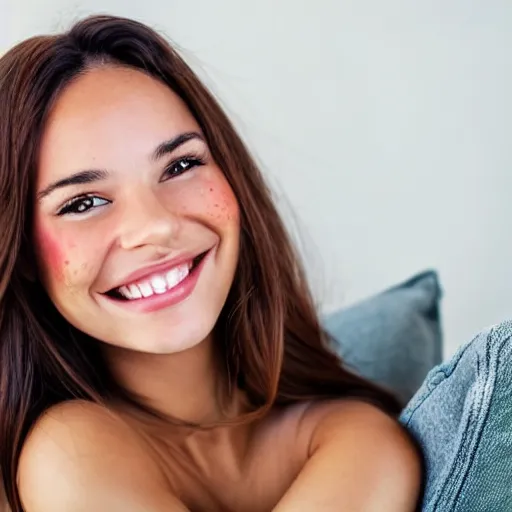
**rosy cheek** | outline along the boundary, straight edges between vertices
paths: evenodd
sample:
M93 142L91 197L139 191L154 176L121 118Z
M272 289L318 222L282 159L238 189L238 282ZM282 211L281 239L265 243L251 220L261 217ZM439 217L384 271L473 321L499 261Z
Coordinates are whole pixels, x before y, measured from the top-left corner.
M207 219L218 227L224 226L228 229L239 221L239 205L232 189L220 170L211 168L204 175L200 175L195 179L183 182L180 188L169 187L171 196L167 201L173 206L174 212L181 215Z
M42 270L46 275L47 278L55 278L61 281L65 280L66 272L69 262L66 247L70 245L59 239L47 229L46 229L37 226L35 236L37 251L36 257Z
M207 201L208 215L220 222L225 221L230 222L239 218L239 207L233 192L227 183L220 184L209 186L209 201Z

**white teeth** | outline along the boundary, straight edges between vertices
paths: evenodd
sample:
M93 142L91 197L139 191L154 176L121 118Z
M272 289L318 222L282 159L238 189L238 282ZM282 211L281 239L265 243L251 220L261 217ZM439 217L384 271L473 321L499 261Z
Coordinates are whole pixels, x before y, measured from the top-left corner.
M138 284L139 289L141 290L142 296L146 298L152 296L153 294L153 290L150 283L148 282L142 282Z
M175 268L170 271L166 274L166 282L169 288L175 287L178 282L179 284L180 279L180 270L179 268Z
M166 282L169 289L173 288L177 285L187 277L189 273L189 264L176 267L169 271L166 275Z
M118 291L123 297L129 300L133 300L150 297L155 294L162 294L178 285L180 283L188 276L190 270L193 265L192 261L190 262L173 268L164 275L155 274L147 280L120 287Z
M160 276L153 276L150 280L151 285L155 293L160 294L164 294L167 289L167 284L166 279Z
M117 291L126 298L131 299L133 298L128 287L127 286L123 286Z
M133 299L138 299L142 298L142 294L138 286L136 285L129 285L129 288L128 286L131 295Z

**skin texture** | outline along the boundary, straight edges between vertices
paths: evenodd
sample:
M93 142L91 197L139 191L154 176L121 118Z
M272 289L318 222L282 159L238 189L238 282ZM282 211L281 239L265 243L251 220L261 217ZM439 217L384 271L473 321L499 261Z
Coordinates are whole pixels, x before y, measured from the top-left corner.
M246 410L246 399L240 390L227 405L220 394L223 370L215 355L212 331L229 291L237 264L240 227L239 206L223 174L213 160L204 141L194 139L158 159L151 158L157 146L181 133L201 132L195 120L179 98L165 86L137 71L112 66L95 68L80 76L61 93L48 120L42 143L37 179L34 240L39 276L56 307L70 323L101 341L110 366L120 383L163 412L187 421L206 422L231 418ZM252 424L199 431L148 420L117 403L106 409L90 403L75 401L58 405L45 413L29 434L20 458L19 489L26 512L96 510L101 512L226 511L249 512L270 511L414 511L420 479L419 457L398 424L373 406L354 402L305 403L273 412ZM176 305L149 313L134 312L111 303L102 294L120 283L133 271L184 253L199 253L212 248L192 295ZM51 184L81 170L105 170L109 177L92 183L64 187L38 199ZM63 204L81 194L95 195L97 207L83 214L59 215ZM192 154L205 163L169 179L162 179L169 164Z
M169 88L141 73L123 68L106 67L93 70L77 79L60 96L49 118L42 142L36 189L39 193L55 182L83 170L103 170L109 172L108 178L89 184L75 185L58 189L35 203L35 244L40 277L52 301L69 322L93 337L103 341L114 371L127 387L150 397L155 406L160 406L159 394L176 388L177 396L194 395L197 374L207 375L208 391L202 409L209 412L213 393L217 386L212 380L218 372L213 366L209 336L223 305L232 282L238 255L239 231L239 211L237 202L223 174L211 157L206 143L196 139L188 141L171 154L153 160L153 153L159 145L183 133L194 132L201 133L196 121L178 97ZM127 275L142 268L188 253L196 254L212 248L212 253L205 265L193 294L176 306L151 313L137 314L112 304L102 294L125 281ZM57 215L63 204L81 194L90 194L100 199L99 205L83 214ZM194 167L179 176L166 178L165 172L168 165L190 155L203 160L204 165ZM178 417L187 417L187 410L167 410ZM187 350L206 340L197 350Z
M230 288L237 258L238 236L238 205L221 171L213 161L204 142L191 140L172 153L154 161L151 157L157 145L184 132L200 132L199 126L178 97L162 84L134 71L108 68L93 71L80 78L63 92L49 120L42 143L37 190L43 189L55 181L80 170L101 169L110 173L110 177L93 184L68 187L55 191L37 203L35 218L35 242L41 275L52 300L66 319L89 334L110 344L150 353L167 353L179 351L203 340L211 330ZM177 307L150 315L132 315L105 302L101 294L120 283L126 275L142 267L189 252L195 254L216 247L216 256L204 272L195 294ZM55 216L64 202L81 193L91 193L111 202L82 215ZM204 158L206 164L161 182L166 166L190 152ZM191 314L202 309L209 314ZM203 308L207 299L211 307Z

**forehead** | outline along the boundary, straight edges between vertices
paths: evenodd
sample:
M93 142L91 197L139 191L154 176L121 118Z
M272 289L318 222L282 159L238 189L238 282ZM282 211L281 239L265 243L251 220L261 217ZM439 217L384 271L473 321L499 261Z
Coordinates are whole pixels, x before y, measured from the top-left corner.
M43 133L39 158L40 174L67 165L90 165L114 166L124 154L133 159L151 154L158 144L184 131L199 130L198 124L182 100L166 85L142 72L128 68L109 66L104 66L89 70L75 79L60 93L50 114Z

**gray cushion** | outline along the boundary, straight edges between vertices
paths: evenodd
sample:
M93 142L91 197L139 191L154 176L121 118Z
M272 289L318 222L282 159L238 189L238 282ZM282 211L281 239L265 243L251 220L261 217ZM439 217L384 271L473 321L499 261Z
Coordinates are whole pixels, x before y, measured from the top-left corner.
M428 372L442 360L442 336L439 307L441 292L436 272L428 271L417 275L403 283L357 304L329 315L325 320L325 326L337 341L335 347L347 365L365 377L390 389L405 405L421 385Z

